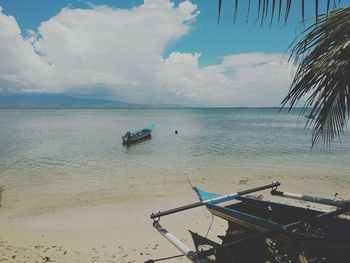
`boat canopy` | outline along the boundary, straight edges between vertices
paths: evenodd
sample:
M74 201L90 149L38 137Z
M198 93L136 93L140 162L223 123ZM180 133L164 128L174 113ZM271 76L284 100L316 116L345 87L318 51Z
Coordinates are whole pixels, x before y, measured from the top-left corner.
M207 192L197 187L194 187L194 189L196 192L198 196L201 201L205 201L210 200L221 196L223 196L218 194Z
M154 131L152 130L156 127L155 126L154 124L151 124L147 125L145 129L147 129L151 131Z

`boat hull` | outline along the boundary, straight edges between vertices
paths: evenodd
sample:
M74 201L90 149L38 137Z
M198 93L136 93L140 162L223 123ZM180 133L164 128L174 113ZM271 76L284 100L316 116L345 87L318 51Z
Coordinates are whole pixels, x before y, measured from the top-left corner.
M284 254L288 254L290 262L300 262L296 259L303 255L303 257L316 258L320 260L315 262L345 262L344 259L348 257L350 249L350 223L348 219L333 218L327 222L323 222L318 224L305 226L287 231L281 231L277 234L258 239L254 241L260 244L261 251L267 251L279 253L284 250ZM314 210L247 198L239 198L242 202L225 207L217 205L207 204L208 210L213 214L228 221L229 226L226 235L223 239L223 244L232 242L237 239L268 232L284 225L322 214L322 212ZM251 248L251 244L245 247L242 243L237 251L237 246L225 252L237 255L237 253L248 253ZM241 233L239 237L233 233ZM218 262L232 262L219 260Z
M151 131L145 131L143 132L138 133L140 134L131 135L127 137L123 137L123 144L129 144L141 141L142 140L146 139L151 137Z

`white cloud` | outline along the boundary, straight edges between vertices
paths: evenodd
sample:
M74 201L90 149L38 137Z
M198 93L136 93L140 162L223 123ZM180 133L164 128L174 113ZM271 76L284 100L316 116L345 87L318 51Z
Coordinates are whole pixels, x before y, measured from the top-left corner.
M188 99L197 105L222 106L269 106L278 105L285 94L291 79L290 67L282 54L267 54L254 52L227 56L223 58L221 64L214 65L201 68L198 65L200 54L193 54L173 53L166 59L162 68L162 73L159 81L169 93L176 93L177 95Z
M37 31L29 31L29 37L23 38L15 18L5 15L0 8L0 40L2 44L0 48L0 85L3 90L38 92L107 93L115 99L141 103L175 103L193 105L218 106L265 106L278 104L286 91L290 80L290 70L281 54L249 53L225 56L220 64L203 67L199 66L200 53L189 53L173 52L166 59L162 55L166 47L174 41L189 33L191 29L191 24L199 14L196 6L189 1L185 1L176 6L168 0L145 0L143 5L129 9L116 9L105 6L93 6L89 9L75 9L65 8L58 14L40 25Z
M29 41L23 39L20 33L20 30L14 17L2 14L2 9L0 9L0 42L1 40L0 55L1 59L0 66L0 79L14 86L18 85L23 86L37 85L38 81L45 76L50 74L50 66L49 66L39 58L35 52L33 47Z

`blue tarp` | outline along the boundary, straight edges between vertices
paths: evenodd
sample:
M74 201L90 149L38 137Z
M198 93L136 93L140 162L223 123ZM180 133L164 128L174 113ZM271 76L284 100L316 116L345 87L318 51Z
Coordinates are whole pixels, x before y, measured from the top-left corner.
M154 124L150 124L148 125L147 125L145 129L147 129L153 131L153 130L155 127L155 125Z
M208 200L218 197L223 196L218 194L212 193L211 193L204 191L201 189L197 187L195 187L195 189L198 195L202 202L203 201Z

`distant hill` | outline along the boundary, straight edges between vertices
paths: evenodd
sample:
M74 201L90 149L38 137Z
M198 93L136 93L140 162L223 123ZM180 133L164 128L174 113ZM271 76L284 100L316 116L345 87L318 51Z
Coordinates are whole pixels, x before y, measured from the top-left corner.
M68 95L50 94L12 94L0 93L0 108L36 109L53 108L180 108L183 106L173 105L158 105L136 104L128 103L117 101L108 100L100 99L84 98L80 98Z

